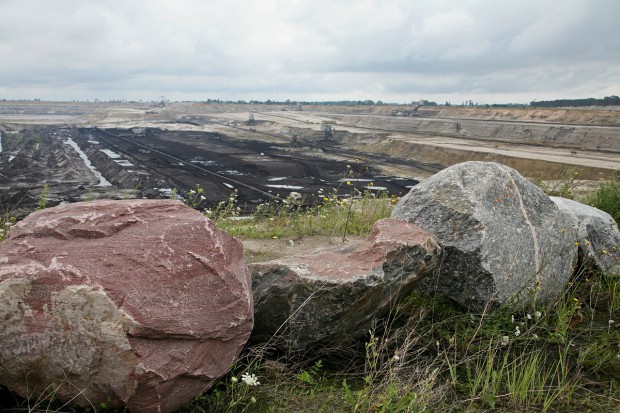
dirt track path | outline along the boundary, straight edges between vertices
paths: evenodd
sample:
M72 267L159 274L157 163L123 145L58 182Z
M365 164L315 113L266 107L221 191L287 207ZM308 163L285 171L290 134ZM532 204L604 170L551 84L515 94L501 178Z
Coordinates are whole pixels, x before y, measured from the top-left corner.
M394 139L419 144L467 151L471 151L487 153L527 159L534 159L571 165L615 170L620 171L620 155L588 151L572 151L568 149L560 148L551 148L539 146L515 145L508 144L504 142L490 143L486 144L483 142L464 139L457 139L445 137L422 137L411 134L404 134L400 133L389 136Z

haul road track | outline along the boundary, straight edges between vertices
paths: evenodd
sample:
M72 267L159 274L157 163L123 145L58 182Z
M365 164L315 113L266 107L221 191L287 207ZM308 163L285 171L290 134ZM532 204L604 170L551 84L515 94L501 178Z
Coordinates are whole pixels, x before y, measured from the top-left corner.
M295 156L267 143L254 140L236 141L217 133L173 132L149 129L139 135L125 131L111 131L96 129L83 131L101 145L107 145L111 150L148 171L140 174L142 191L151 196L155 196L148 188L156 188L161 193L162 183L183 192L193 188L198 184L204 189L204 206L212 206L218 202L228 199L233 191L237 191L239 203L250 210L258 204L274 199L287 198L292 191L305 195L306 202L313 202L319 193L325 194L339 188L339 194L348 193L350 188L342 183L345 177L353 186L366 187L372 180L374 188L384 188L390 193L401 195L408 191L408 187L418 182L411 179L397 179L390 177L377 177L372 169L352 159L349 170L347 164L328 160Z

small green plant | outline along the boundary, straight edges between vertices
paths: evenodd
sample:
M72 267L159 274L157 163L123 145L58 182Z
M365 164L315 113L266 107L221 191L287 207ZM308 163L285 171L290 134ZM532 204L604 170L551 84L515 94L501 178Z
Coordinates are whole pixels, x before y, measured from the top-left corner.
M34 134L33 139L34 143L35 141L35 147L37 151L40 147L41 142L42 140L40 135L38 134Z
M15 216L9 213L5 213L1 216L0 217L0 241L4 240L8 235L9 233L10 228L15 224L16 220Z
M235 373L231 373L221 380L208 392L196 398L189 410L229 413L245 412L252 408L258 402L257 389L261 384L256 374L248 371L250 366L246 366L241 374ZM208 410L203 410L205 406Z
M46 184L44 184L43 190L39 197L38 203L36 209L37 210L41 210L46 208L48 202L49 192L49 186L46 182Z
M323 366L322 361L318 359L308 370L303 370L296 376L299 380L309 385L317 385L322 381L321 370Z
M178 189L176 188L172 188L172 189L169 196L168 195L168 199L172 200L176 200L178 196Z
M238 193L236 189L230 194L228 200L220 201L215 208L207 209L205 211L205 215L209 218L217 222L221 222L223 220L228 220L233 219L238 216L241 210L237 203Z
M9 140L14 140L15 143L18 144L23 140L24 136L24 134L19 132L15 133L6 133L5 135L8 141Z
M571 199L575 199L575 190L578 186L580 181L581 175L580 171L570 170L566 170L555 180L546 181L542 179L536 179L532 182L542 189L548 196L556 196Z
M196 184L196 189L192 189L187 192L186 197L184 201L187 205L195 209L199 208L200 206L206 199L204 195L204 190L200 184ZM176 196L176 188L172 195Z

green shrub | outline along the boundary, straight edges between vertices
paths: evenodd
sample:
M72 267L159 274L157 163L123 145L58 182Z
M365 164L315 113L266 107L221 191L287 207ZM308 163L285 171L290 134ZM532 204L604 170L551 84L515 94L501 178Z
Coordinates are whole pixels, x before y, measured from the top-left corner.
M616 223L620 223L620 185L618 181L609 181L601 184L595 193L591 194L585 201L592 206L608 213L612 216Z

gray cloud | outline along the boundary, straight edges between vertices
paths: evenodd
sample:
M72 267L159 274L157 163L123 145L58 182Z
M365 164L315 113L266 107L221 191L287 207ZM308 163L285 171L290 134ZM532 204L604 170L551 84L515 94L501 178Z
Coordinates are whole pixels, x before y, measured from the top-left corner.
M423 98L440 101L466 99L489 102L523 101L569 97L599 97L620 92L620 37L615 19L620 15L620 3L615 0L522 0L518 2L378 0L252 1L151 0L88 2L77 0L0 0L0 98L89 99L100 98L153 99L163 94L172 99L203 99L216 97L226 99L367 99L402 102Z

